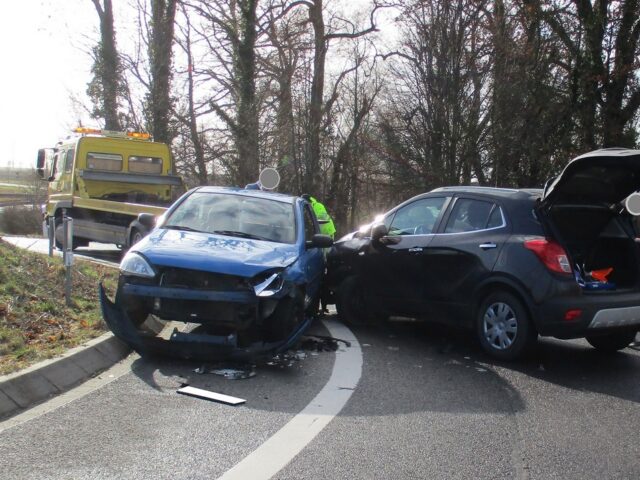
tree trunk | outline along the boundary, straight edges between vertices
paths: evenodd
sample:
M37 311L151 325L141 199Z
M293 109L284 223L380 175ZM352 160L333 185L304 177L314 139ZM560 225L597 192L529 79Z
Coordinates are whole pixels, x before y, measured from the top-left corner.
M149 50L151 77L150 108L153 139L160 142L170 143L173 137L169 126L172 103L170 93L172 57L172 50L174 34L174 25L177 0L155 0L151 2L152 9L151 30Z
M102 96L101 100L102 106L101 112L104 117L106 129L120 131L121 127L118 115L118 87L120 83L120 62L116 46L114 24L113 10L111 0L104 0L104 7L100 4L99 0L92 0L98 14L100 21L101 40L97 50L97 55L94 68L96 79L101 86L102 92Z
M258 136L259 129L258 112L256 101L256 68L255 47L257 36L257 23L256 12L258 0L246 0L239 3L241 16L240 27L241 36L238 40L237 49L234 60L235 70L238 86L238 99L236 115L236 129L235 134L238 153L238 161L236 177L236 182L241 186L258 181L259 159Z
M320 161L321 156L320 141L322 120L326 55L328 46L325 37L325 27L323 15L323 0L314 0L309 7L309 19L313 26L314 36L314 68L311 89L311 96L309 108L309 136L304 188L318 196L321 182Z

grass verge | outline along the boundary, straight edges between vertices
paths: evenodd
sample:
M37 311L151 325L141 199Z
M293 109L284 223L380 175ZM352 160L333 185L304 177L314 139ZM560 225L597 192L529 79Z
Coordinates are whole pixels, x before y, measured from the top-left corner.
M26 206L11 206L0 209L0 232L15 235L24 235L41 234L42 230L42 215L38 208Z
M107 330L101 315L97 284L102 281L111 296L115 291L118 272L112 267L76 260L73 272L72 307L66 307L64 292L65 271L60 257L53 258L23 250L0 240L0 374L6 374L26 367L39 361L59 355L68 349L102 334Z

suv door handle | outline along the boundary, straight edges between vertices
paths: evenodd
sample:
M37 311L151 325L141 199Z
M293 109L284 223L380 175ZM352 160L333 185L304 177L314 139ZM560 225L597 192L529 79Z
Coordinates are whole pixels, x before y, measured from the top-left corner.
M408 249L408 252L422 252L423 250L423 248L421 247L413 247Z
M484 243L479 245L480 248L484 250L492 249L497 248L497 245L495 243L491 242L487 243Z

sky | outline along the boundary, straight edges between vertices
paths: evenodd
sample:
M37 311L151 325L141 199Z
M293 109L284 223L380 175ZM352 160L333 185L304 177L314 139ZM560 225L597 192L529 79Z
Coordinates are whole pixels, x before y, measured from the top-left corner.
M91 0L21 0L6 3L0 21L0 62L2 74L0 78L0 138L3 144L0 166L30 167L34 165L38 149L52 146L61 138L67 135L72 127L76 126L79 114L75 113L71 96L85 98L86 85L90 78L91 61L87 53L97 34L98 17Z
M88 53L99 37L98 30L98 16L91 0L19 0L5 3L4 11L0 18L0 61L2 75L0 75L0 139L3 153L0 157L0 166L34 167L38 148L52 147L58 140L67 136L80 120L85 126L100 127L95 120L91 120L72 98L79 99L82 104L89 105L86 93L87 84L91 78L90 70L92 61ZM126 13L119 17L118 7L126 9L128 1L114 2L116 21L116 34L119 47L123 47L131 36L121 19ZM347 10L368 9L372 0L334 0L346 4ZM384 23L383 14L377 15L378 20Z

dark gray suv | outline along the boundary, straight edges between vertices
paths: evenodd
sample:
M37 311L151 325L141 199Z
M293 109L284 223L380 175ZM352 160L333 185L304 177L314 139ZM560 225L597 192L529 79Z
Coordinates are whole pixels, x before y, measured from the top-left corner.
M393 315L417 316L467 327L474 330L484 350L498 358L513 359L522 355L534 345L539 334L566 339L584 337L596 348L609 351L621 350L632 342L640 326L640 251L634 228L634 218L625 208L625 203L640 187L640 150L604 149L581 156L570 162L562 173L542 190L519 190L477 187L447 187L414 197L394 208L373 223L339 240L329 255L329 287L334 292L339 316L348 323L359 324Z

